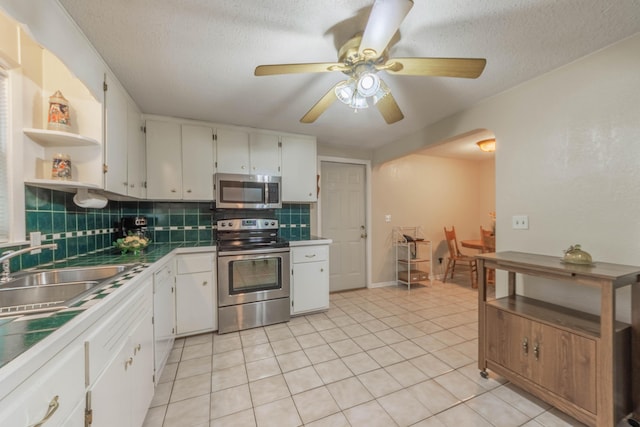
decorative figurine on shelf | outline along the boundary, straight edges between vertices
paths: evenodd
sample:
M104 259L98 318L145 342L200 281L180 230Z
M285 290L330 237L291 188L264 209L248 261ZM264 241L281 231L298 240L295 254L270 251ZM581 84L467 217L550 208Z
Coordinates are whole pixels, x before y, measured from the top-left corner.
M61 180L72 180L71 161L70 156L67 154L58 153L53 157L52 168L52 179Z
M70 121L69 104L67 100L58 89L49 99L48 122L47 126L49 130L71 131Z
M563 260L565 263L585 265L592 265L592 258L590 254L582 250L580 244L574 244L564 251L565 254Z

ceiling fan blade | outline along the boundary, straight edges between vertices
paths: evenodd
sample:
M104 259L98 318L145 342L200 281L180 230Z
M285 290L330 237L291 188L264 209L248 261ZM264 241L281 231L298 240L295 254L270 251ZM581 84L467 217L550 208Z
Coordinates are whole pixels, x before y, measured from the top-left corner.
M336 87L343 82L339 82L326 93L300 120L300 122L305 123L313 123L323 112L327 110L332 103L337 99L335 92Z
M413 5L413 0L375 0L366 27L364 31L359 49L360 54L373 57L379 57L383 52Z
M387 124L392 124L401 120L405 117L404 116L394 98L390 92L383 97L375 104L385 120Z
M380 68L392 74L405 75L416 75L439 76L449 77L476 78L480 76L484 69L486 64L486 59L482 58L393 58Z
M276 75L282 74L301 73L313 73L324 72L341 71L345 68L344 64L338 63L303 63L301 64L285 64L263 65L257 66L254 73L255 76Z

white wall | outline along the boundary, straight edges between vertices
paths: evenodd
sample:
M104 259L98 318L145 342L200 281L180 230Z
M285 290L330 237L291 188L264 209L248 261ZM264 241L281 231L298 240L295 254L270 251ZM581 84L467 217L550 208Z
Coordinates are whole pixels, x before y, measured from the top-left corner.
M372 269L372 282L376 284L385 283L393 280L395 276L394 251L392 244L392 230L394 226L421 226L427 239L432 240L435 275L444 274L444 265L437 262L439 257L447 258L448 253L444 239L444 227L455 226L458 239L479 239L479 226L491 227L489 212L494 210L495 194L493 178L493 161L470 161L412 154L375 166L372 171L372 230L373 234ZM385 215L391 215L391 222L385 222Z
M595 261L640 265L640 190L640 54L640 33L632 37L485 101L473 108L450 117L422 131L374 152L374 162L380 162L414 150L418 147L477 128L488 128L497 136L496 174L497 249L530 252L561 257L563 249L577 242L592 254ZM557 284L528 280L524 292L595 313L600 310L597 291L562 287ZM618 319L630 322L629 287L618 292ZM512 230L511 217L518 214L529 214L530 230ZM504 294L504 280L499 280L498 294Z

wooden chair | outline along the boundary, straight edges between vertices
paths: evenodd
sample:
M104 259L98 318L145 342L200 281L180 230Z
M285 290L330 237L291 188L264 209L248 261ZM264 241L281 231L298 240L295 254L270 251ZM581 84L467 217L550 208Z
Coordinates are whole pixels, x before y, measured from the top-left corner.
M481 253L490 253L495 252L495 237L492 230L485 229L480 225L480 232L482 247ZM488 284L495 284L495 269L488 269L486 279Z
M454 226L451 230L447 230L444 226L445 237L449 251L449 256L443 281L445 284L449 271L451 271L451 280L453 278L455 267L457 262L467 264L469 268L472 288L477 288L477 263L475 257L461 253L458 247L456 235Z

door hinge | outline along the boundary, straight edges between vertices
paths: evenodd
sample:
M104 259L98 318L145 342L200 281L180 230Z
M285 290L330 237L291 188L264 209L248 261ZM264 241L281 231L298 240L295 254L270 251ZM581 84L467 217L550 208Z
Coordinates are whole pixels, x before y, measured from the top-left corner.
M105 93L108 89L108 85L105 80L103 83L103 91L105 91Z
M155 374L153 374L152 377L152 381L155 385Z
M294 302L295 301L291 300L291 306L294 307Z
M107 164L103 164L103 173L108 173L108 166Z
M85 409L85 426L91 425L92 423L93 417L93 410L91 409Z
M172 328L172 334L175 334L175 328Z
M278 147L282 147L282 142L278 142Z
M151 321L152 324L155 324L155 318L156 317L152 316Z
M141 128L142 132L146 134L147 128L146 130L146 126L142 126Z

